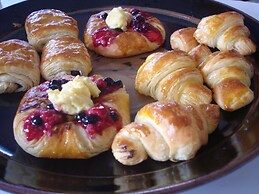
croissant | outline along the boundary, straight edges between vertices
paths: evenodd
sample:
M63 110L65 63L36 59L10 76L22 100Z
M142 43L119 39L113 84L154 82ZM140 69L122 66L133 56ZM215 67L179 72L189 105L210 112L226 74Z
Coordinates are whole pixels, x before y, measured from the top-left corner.
M34 48L26 42L22 40L14 39L4 41L0 43L0 93L9 93L16 92L25 91L34 86L39 84L40 80L40 71L39 66L40 60L38 54Z
M197 29L194 33L194 37L196 38L199 43L208 45L210 47L215 48L215 47L222 51L231 50L235 50L242 55L250 55L256 51L256 46L253 42L249 37L250 33L249 29L244 25L244 18L241 14L234 12L225 12L220 14L208 16L209 17L202 18L198 25Z
M62 37L54 38L47 43L43 48L40 67L43 78L47 80L56 79L66 75L74 75L72 76L80 75L87 76L92 69L92 67L89 53L83 42L82 42L76 38L68 36L64 36Z
M238 109L249 104L253 100L254 96L253 91L249 88L251 83L251 79L254 73L252 64L244 58L245 57L233 50L231 51L218 51L211 54L206 59L199 67L204 77L206 84L214 91L213 97L219 106L224 110L229 111L233 111Z
M189 106L180 104L175 102L163 101L158 101L146 105L139 110L135 118L135 121L123 127L116 135L112 144L112 151L115 158L121 163L125 165L134 165L139 163L148 158L148 156L157 161L168 161L166 160L176 161L187 160L193 158L200 147L208 142L208 134L212 133L216 128L219 122L220 112L219 106L214 104Z
M170 39L170 44L172 49L175 49L187 52L188 54L196 60L198 64L202 63L209 54L211 54L211 50L205 45L201 44L200 45L194 37L194 33L196 30L196 28L192 27L186 27L188 28L184 28L177 30L171 34Z
M64 35L72 36L76 38L78 38L79 34L79 30L78 28L77 21L63 12L59 10L53 9L41 9L43 10L38 10L33 12L27 16L25 23L25 28L27 36L27 38L30 44L35 47L38 52L41 52L44 45L50 40L57 37L66 36Z
M37 157L56 158L89 158L101 153L109 149L115 135L122 127L130 122L129 100L129 96L123 84L120 80L116 81L108 77L104 78L97 75L90 77L76 76L69 79L50 80L28 90L21 101L15 116L13 123L13 130L15 139L18 144L23 150L32 155Z
M148 56L146 60L140 67L137 72L135 83L135 87L138 92L147 96L150 96L157 100L168 100L180 102L180 103L193 105L198 104L209 104L212 100L212 94L211 90L206 87L203 83L203 78L201 72L196 68L197 64L195 60L190 57L186 52L180 51L172 50L174 51L160 52L154 53Z

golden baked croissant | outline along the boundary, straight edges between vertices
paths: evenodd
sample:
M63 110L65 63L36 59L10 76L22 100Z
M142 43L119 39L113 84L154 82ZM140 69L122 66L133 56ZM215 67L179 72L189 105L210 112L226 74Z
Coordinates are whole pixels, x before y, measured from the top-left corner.
M92 69L92 67L89 53L83 42L82 42L76 38L69 36L64 36L62 37L54 38L47 43L43 48L40 67L43 78L47 80L56 79L65 75L74 75L72 76L80 75L87 76Z
M196 28L192 27L186 27L188 28L184 28L177 30L171 34L170 39L170 44L172 49L174 49L184 51L186 52L197 61L198 65L199 64L204 61L206 57L210 54L211 54L211 50L205 45L201 44L200 45L194 37L193 35L196 30Z
M244 18L241 14L234 12L225 12L220 14L208 16L209 17L202 18L198 25L197 29L194 33L194 37L196 38L199 43L208 45L210 47L215 48L215 47L222 51L231 50L235 50L242 55L250 55L256 51L256 46L249 37L250 33L249 29L244 25Z
M150 96L157 100L169 100L191 105L200 104L209 104L212 100L212 94L211 90L206 87L203 83L203 78L201 72L196 68L197 64L195 60L186 53L182 51L172 50L174 51L160 52L154 53L148 56L146 60L140 67L138 70L135 81L135 87L138 92L145 95Z
M208 134L212 133L216 128L219 122L220 112L219 106L214 104L189 106L180 104L175 102L163 101L158 101L146 105L139 110L135 118L135 121L123 127L116 135L112 144L112 151L115 158L121 163L125 165L134 165L139 163L146 159L148 156L157 161L165 161L169 160L174 161L187 160L193 158L200 147L208 142Z
M110 149L113 139L120 128L130 122L129 97L121 81L115 81L110 78L104 78L95 75L89 78L81 76L76 76L70 80L63 79L47 81L27 91L27 92L21 101L14 119L13 125L14 135L15 139L22 149L32 155L37 157L58 158L88 158Z
M40 80L40 71L39 66L40 60L38 54L34 48L26 42L22 40L14 39L4 41L0 43L0 93L9 93L16 92L25 91L34 86L39 84Z
M211 54L206 59L199 67L204 77L206 84L214 91L213 97L219 106L224 110L229 111L233 111L238 109L248 104L252 101L254 97L254 93L250 88L251 79L253 75L253 67L251 63L246 60L244 56L233 50L231 51L218 51Z
M35 11L28 15L25 22L25 28L27 36L27 38L30 44L35 47L37 51L41 52L44 45L50 40L54 38L66 35L71 36L78 38L79 32L78 26L77 25L77 21L63 12L59 10L53 9L44 9L36 11Z
M107 57L118 58L126 57L136 55L157 49L159 47L162 45L165 39L165 30L163 24L155 17L150 14L138 9L132 8L126 8L118 7L110 10L103 11L99 13L92 15L89 19L86 26L84 34L84 41L87 47L92 50L99 54Z

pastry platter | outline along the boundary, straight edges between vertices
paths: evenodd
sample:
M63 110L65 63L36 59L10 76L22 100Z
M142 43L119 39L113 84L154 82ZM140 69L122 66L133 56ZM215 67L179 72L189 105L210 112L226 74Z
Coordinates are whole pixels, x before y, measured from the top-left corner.
M36 158L24 152L17 144L14 139L12 125L17 108L24 93L6 94L0 94L0 116L1 120L0 133L0 189L18 193L71 192L171 192L183 190L208 181L225 174L236 168L259 153L259 99L258 95L259 87L259 51L253 54L255 74L252 80L251 87L254 91L255 97L252 103L242 109L232 112L221 111L221 118L218 128L210 135L208 144L202 147L193 159L182 162L157 162L149 159L140 164L133 166L124 166L116 161L110 150L87 160L73 159L54 159ZM129 1L123 0L119 2L110 0L101 0L93 2L81 0L76 1L70 0L57 1L45 0L36 0L34 1L26 1L7 8L0 11L0 41L16 38L26 40L24 25L25 18L33 11L45 8L52 8L62 10L77 20L80 32L80 38L82 39L85 26L87 21L91 15L106 9L119 6L139 8L154 15L161 20L165 27L167 35L165 43L159 50L170 50L169 37L172 32L183 27L195 27L201 18L213 14L219 13L234 9L213 1L200 1L196 0L178 1ZM137 69L150 53L141 54L137 56L120 59L109 59L90 52L93 65L93 72L116 79L123 80L130 95L131 120L143 105L153 101L151 98L145 97L137 93L134 88L134 81ZM242 13L245 17L245 23L251 32L251 38L258 46L259 40L259 22Z

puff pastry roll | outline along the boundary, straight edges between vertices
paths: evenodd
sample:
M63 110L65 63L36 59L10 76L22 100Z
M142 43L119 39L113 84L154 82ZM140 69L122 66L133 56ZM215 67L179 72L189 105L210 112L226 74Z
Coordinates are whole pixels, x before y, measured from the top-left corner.
M95 75L91 77L77 76L70 79L72 80L64 79L47 81L27 91L20 104L14 119L13 125L14 135L15 139L22 149L33 156L51 158L89 158L101 153L109 149L115 135L122 127L130 122L129 100L129 96L123 84L120 80L116 81L107 77L106 78Z
M26 42L22 40L14 39L4 41L0 43L0 93L9 93L16 92L25 91L34 86L38 85L40 81L40 71L39 66L40 60L37 51L30 45Z
M76 20L69 16L65 13L59 10L53 9L43 9L41 10L35 11L28 15L25 22L25 31L26 29L27 38L30 44L35 47L37 51L41 52L44 45L50 40L54 38L62 36L67 35L77 38L78 38L79 32L77 22Z
M135 55L154 50L161 46L165 39L165 30L163 25L158 19L151 15L141 10L133 8L124 8L118 7L110 10L103 11L94 15L90 17L86 26L84 36L84 40L87 47L92 50L99 54L107 57L118 58L126 57Z
M208 45L210 47L215 48L215 47L222 51L231 50L235 50L242 55L250 55L256 51L256 46L253 42L249 37L250 33L249 29L244 25L244 18L241 14L234 12L225 12L220 14L208 16L209 17L202 18L198 25L197 29L194 34L194 38L195 37L199 43Z
M172 49L174 49L184 51L186 52L196 60L198 64L199 64L204 61L207 56L212 53L211 51L206 45L200 44L197 41L194 37L194 33L196 30L196 28L192 27L186 27L188 28L184 28L177 30L171 34L170 39L170 44Z
M199 67L204 77L204 79L207 84L214 92L213 97L219 106L224 110L229 111L233 111L245 106L250 103L254 99L254 95L253 91L249 88L251 83L251 79L254 73L253 67L251 63L247 61L244 56L233 50L231 51L218 51L211 54L206 59Z
M92 69L92 67L89 53L83 42L82 42L76 38L68 36L62 36L64 37L59 37L51 40L45 45L42 52L41 63L40 67L43 78L47 80L56 79L66 75L74 75L72 76L80 75L87 76Z
M175 102L163 101L159 101L146 105L140 109L135 118L135 121L123 127L115 137L112 146L112 151L115 158L121 163L125 165L134 165L140 163L149 157L157 161L165 161L169 160L174 161L178 161L187 160L193 158L202 145L208 144L208 135L216 129L219 122L220 113L220 109L218 105L213 104L190 106L185 106Z
M204 104L209 104L212 100L212 93L210 89L203 85L203 78L201 72L197 68L197 62L185 52L181 51L173 50L174 51L160 52L154 53L148 56L146 60L140 67L138 70L135 81L135 87L138 92L147 96L150 96L157 100L169 100L178 102L189 105Z

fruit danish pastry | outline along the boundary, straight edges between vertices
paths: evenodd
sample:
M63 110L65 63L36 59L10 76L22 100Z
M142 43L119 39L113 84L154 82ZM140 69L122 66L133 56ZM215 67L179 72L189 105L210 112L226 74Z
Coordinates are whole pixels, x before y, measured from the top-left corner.
M135 81L135 87L138 92L147 96L150 96L157 100L169 100L178 102L189 105L202 104L209 104L212 100L212 93L210 89L203 85L203 78L201 72L197 68L197 62L190 56L186 52L174 50L173 51L161 52L154 53L148 56L146 60L140 67L138 70Z
M206 45L200 44L197 41L194 37L193 35L196 30L196 28L192 27L186 27L188 28L183 28L176 31L171 34L170 39L170 44L172 49L174 49L184 51L186 52L196 60L198 64L202 63L208 55L212 53L211 51Z
M234 12L225 12L220 14L208 16L209 17L202 18L198 25L197 29L194 33L194 37L196 38L199 43L208 45L210 47L215 48L215 47L222 51L231 50L235 50L242 55L250 55L256 51L256 46L249 37L250 33L249 29L244 25L244 18L241 14Z
M193 158L200 147L208 142L208 134L212 133L216 128L219 122L220 112L219 106L214 104L187 106L175 102L163 101L158 101L153 103L145 105L144 107L139 110L135 118L135 121L123 127L116 135L112 144L112 151L115 158L121 163L125 165L134 165L139 163L148 158L148 156L157 161L168 161L166 160L176 161L187 160Z
M213 91L213 98L222 109L228 111L233 111L245 106L250 103L254 99L254 95L253 91L249 88L251 83L251 79L254 73L253 66L244 56L233 50L231 51L218 51L211 54L206 59L199 67L203 75L204 79L206 83Z
M59 10L53 9L43 9L41 10L35 11L28 15L25 22L25 28L27 36L27 38L30 44L35 47L37 51L41 52L44 45L50 40L54 38L66 35L78 38L79 32L77 21L63 12Z
M103 11L97 14L91 16L87 23L86 28L84 34L84 40L87 47L92 50L99 54L107 57L118 58L126 57L135 55L154 50L161 46L163 44L165 37L165 30L162 24L158 19L151 15L141 10L133 8L124 8L118 7L111 10Z
M16 92L25 91L34 86L38 85L40 81L40 70L39 66L40 60L37 51L30 45L26 41L15 39L4 41L0 43L0 93L9 93Z
M32 155L37 157L58 158L88 158L110 149L114 136L122 127L130 122L129 100L129 96L120 80L116 81L108 77L104 78L95 75L91 77L76 76L69 79L49 80L29 90L22 99L14 119L13 126L15 139L22 149Z
M47 80L56 79L66 75L74 75L72 76L80 75L87 76L92 69L92 67L89 53L83 42L76 38L69 36L64 36L62 37L54 38L47 43L43 48L40 67L42 76Z

